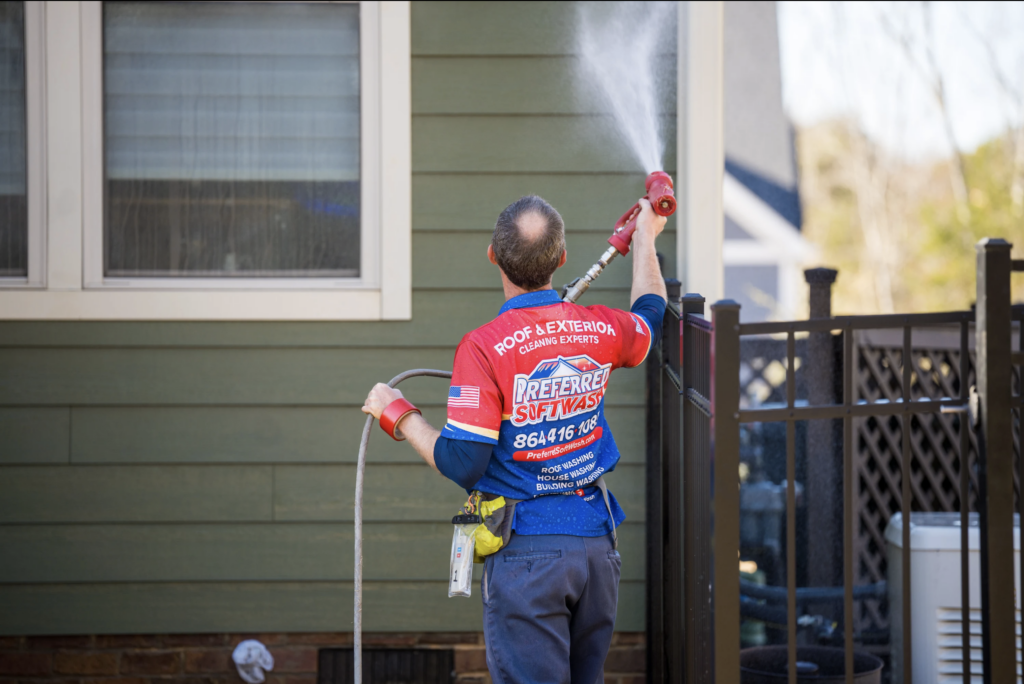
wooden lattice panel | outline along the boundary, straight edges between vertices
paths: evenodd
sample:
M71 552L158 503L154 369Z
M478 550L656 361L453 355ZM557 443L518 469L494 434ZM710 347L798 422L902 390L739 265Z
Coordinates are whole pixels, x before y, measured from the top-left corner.
M902 508L902 417L892 416L855 419L856 524L854 540L856 583L872 583L886 579L885 530L890 517ZM911 491L913 511L958 511L960 507L960 415L916 414L910 418ZM867 402L896 402L902 400L903 348L858 345L855 398ZM954 398L960 397L960 349L914 347L912 351L911 400ZM859 628L885 626L887 619L878 602L867 602L857 618ZM972 484L975 484L976 441L972 432L969 459ZM974 362L971 358L968 385L974 384ZM971 504L973 508L975 491L972 487Z

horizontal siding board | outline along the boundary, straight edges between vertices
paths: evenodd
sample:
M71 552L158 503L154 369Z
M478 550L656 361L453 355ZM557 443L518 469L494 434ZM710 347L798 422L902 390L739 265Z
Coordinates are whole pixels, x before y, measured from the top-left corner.
M491 233L447 232L417 232L413 237L414 252L417 256L413 264L413 282L415 287L447 289L459 287L486 287L500 278L498 267L490 263L486 257L486 251L491 239ZM607 239L611 234L610 230L606 232L572 233L566 235L567 263L555 272L552 284L560 290L561 286L579 276L584 275L608 247ZM629 290L632 282L632 259L627 257L609 265L591 287L594 291L612 289ZM675 234L662 234L658 240L658 250L665 255L668 261L675 252ZM674 258L665 266L668 272L674 272ZM594 303L583 298L581 304Z
M366 417L358 408L314 407L232 407L212 406L202 408L180 407L156 407L74 408L75 426L72 442L72 460L76 463L202 463L355 462L360 434ZM394 448L382 439L374 443L374 461L391 461L403 445L396 443ZM430 418L443 417L443 409L427 409Z
M70 411L66 408L8 408L0 410L0 465L9 464L31 464L64 463L69 462L70 424Z
M0 350L0 404L185 404L206 405L229 404L255 405L262 404L361 404L369 389L378 381L385 381L411 367L450 369L454 350L418 349L399 354L383 349L70 349L10 348ZM430 386L436 392L442 379L410 380L408 386Z
M454 347L465 333L493 319L504 301L499 281L492 278L493 288L470 290L460 286L449 289L413 290L413 316L412 321L323 323L235 322L207 323L184 322L176 323L143 322L131 323L93 322L0 322L0 348L29 347L49 349L115 347L121 349L135 347L216 347L249 348L260 347L340 349L366 347L391 348ZM622 308L629 305L629 291L594 288L579 301L584 305L603 304ZM596 259L605 243L605 234L600 234L578 248ZM560 285L578 275L564 268L556 272L555 283ZM611 269L631 269L627 259L611 265ZM658 248L668 255L664 245Z
M349 521L353 520L355 465L209 466L5 466L0 483L0 523L204 522L289 521ZM423 464L374 464L367 467L364 489L364 520L369 521L448 521L465 500L464 490ZM615 472L606 476L609 486L633 521L643 520L643 466L622 463Z
M525 195L535 194L543 197L563 215L567 233L585 232L597 250L611 232L615 221L645 192L643 172L616 174L414 174L412 186L415 231L463 231L491 233L499 213L514 200ZM670 217L666 230L673 233L676 221Z
M580 23L577 2L417 2L412 5L412 55L563 55L578 53L577 39ZM601 12L615 11L617 3L591 3L587 4L592 11ZM667 52L675 49L674 41L670 40L663 47ZM669 17L673 26L669 33L675 35L675 18Z
M387 464L367 466L364 483L364 521L448 521L465 501L464 490L431 469L420 465ZM348 521L353 519L355 470L354 465L311 465L283 466L275 467L274 519L278 521ZM609 487L633 522L643 521L644 469L641 465L623 464L605 477Z
M412 118L413 173L631 173L637 173L645 170L624 141L614 120L609 116L521 116L419 115ZM664 168L675 168L675 117L661 117L664 142Z
M581 73L582 61L579 56L493 57L423 57L412 58L412 114L475 114L488 115L603 114L609 112L610 107L605 94ZM668 58L663 61L659 77L673 86L658 91L660 113L674 116L676 107L676 59Z
M126 583L0 586L0 635L268 632L352 631L352 584L348 582L278 582L270 583ZM363 625L366 632L436 632L479 631L482 617L478 583L470 600L447 598L446 581L409 583L369 582L364 585ZM644 590L642 582L621 582L616 630L641 632L644 628Z
M271 520L272 474L270 466L9 466L0 470L0 523L200 521L250 521Z
M413 55L494 55L501 54L546 55L569 54L575 52L575 8L571 3L499 2L418 2L412 4L411 25L411 50Z
M371 349L78 349L0 348L0 406L37 405L334 405L361 406L370 387L412 367L451 370L454 349L409 349L399 353L387 348ZM617 371L610 380L609 405L643 405L643 372L639 369ZM436 405L444 401L445 379L413 378L402 384L402 389L415 404Z
M455 346L464 333L493 319L504 300L499 281L488 290L467 290L462 288L446 292L413 291L413 318L409 321L367 322L98 322L0 322L0 347L188 347L314 347L337 348L368 346L407 347L438 346Z
M359 440L366 416L357 407L212 407L77 407L73 409L72 461L77 464L237 463L353 463L357 460ZM605 412L624 462L643 462L643 409L639 407L611 407ZM408 444L384 438L384 434L375 427L372 436L371 463L421 463L420 458ZM434 426L441 427L446 419L446 409L439 406L424 406L422 415ZM66 461L67 439L65 435L64 444Z
M0 583L123 582L345 581L353 578L353 528L351 523L299 524L180 524L0 526ZM367 581L443 581L449 570L452 525L446 521L411 523L369 523L364 526L364 576ZM643 580L644 526L629 522L619 527L619 549L623 559L622 579ZM474 567L479 580L482 565Z

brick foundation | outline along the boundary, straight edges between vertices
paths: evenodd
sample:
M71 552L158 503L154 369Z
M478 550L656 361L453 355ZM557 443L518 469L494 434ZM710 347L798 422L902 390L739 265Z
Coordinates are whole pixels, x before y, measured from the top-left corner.
M0 637L0 684L245 684L236 673L231 657L234 647L244 639L257 639L266 645L275 659L275 668L268 676L266 684L317 684L317 651L321 648L352 646L352 633L272 633L265 634L113 635L50 637ZM364 635L365 646L404 648L441 648L455 650L456 680L460 684L489 684L491 680L486 665L483 635L479 633L369 633ZM639 633L616 633L605 666L607 684L643 684L645 660L644 635Z

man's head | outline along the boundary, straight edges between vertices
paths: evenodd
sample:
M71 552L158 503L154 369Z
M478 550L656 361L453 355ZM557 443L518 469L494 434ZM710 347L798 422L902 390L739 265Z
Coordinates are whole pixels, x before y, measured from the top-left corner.
M564 222L558 212L541 197L530 195L521 198L507 207L499 216L492 236L491 247L494 261L513 284L525 291L536 290L549 285L554 272L565 260Z

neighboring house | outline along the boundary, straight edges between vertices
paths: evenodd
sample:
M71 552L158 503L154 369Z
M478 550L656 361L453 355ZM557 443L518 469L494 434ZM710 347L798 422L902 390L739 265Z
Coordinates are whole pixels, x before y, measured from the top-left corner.
M556 284L582 274L602 252L613 221L641 194L644 179L604 118L567 95L574 78L574 6L569 3L184 3L0 2L0 193L0 512L0 676L110 676L221 672L238 633L260 632L279 658L278 671L313 675L316 645L344 644L352 625L352 531L354 472L366 391L409 367L449 368L460 336L495 317L503 300L498 274L485 255L495 218L510 201L526 193L542 193L566 217L569 259ZM455 663L460 672L480 671L481 601L446 598L451 524L465 494L374 428L366 477L365 629L399 634L376 645L427 643L472 654ZM624 459L607 480L629 516L619 534L623 565L617 629L628 634L644 630L644 371L621 370L612 378L607 415ZM598 280L582 302L629 307L630 261L620 259ZM445 419L446 384L428 377L401 387L435 426ZM642 673L642 641L623 636L607 667ZM82 647L109 650L88 662L32 650ZM675 236L671 228L658 243L674 274ZM85 635L51 641L6 639L3 635ZM667 170L674 174L674 141L669 141Z
M726 159L723 201L725 216L723 252L725 295L741 303L742 320L786 319L797 315L803 288L802 267L815 257L815 248L800 235L801 213L793 131L783 109L776 8L776 2L725 2L724 69L724 143Z

